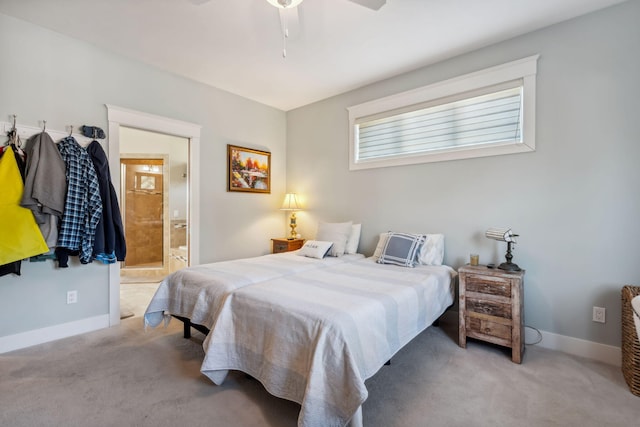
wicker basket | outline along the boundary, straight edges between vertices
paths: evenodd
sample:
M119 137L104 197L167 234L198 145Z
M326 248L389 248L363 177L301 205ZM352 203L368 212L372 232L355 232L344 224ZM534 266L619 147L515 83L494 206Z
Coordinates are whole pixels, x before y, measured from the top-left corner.
M635 296L640 295L640 286L632 286L628 285L623 287L621 292L622 302L622 370L624 378L633 394L640 396L640 344L633 318L633 313L631 301Z

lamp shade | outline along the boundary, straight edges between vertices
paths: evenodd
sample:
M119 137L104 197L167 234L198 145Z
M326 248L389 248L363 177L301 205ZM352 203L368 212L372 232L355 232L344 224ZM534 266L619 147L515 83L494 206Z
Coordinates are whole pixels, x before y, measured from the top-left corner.
M281 209L281 210L290 211L294 211L301 210L301 205L298 200L296 193L287 193L285 196Z
M515 243L516 241L515 237L519 236L513 233L511 229L505 228L489 228L485 233L486 237L494 240L506 242L511 242Z
M519 235L513 233L510 228L489 228L485 233L486 237L497 241L501 241L507 243L506 261L498 266L498 268L507 271L521 271L520 267L516 264L511 262L513 258L512 251L512 244L516 244L516 239Z
M276 7L281 8L292 8L297 6L304 0L267 0L267 2Z

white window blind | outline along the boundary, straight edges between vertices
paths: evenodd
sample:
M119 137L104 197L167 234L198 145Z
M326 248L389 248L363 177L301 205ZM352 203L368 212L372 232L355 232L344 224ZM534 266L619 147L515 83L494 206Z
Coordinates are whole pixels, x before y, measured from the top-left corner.
M457 147L504 142L521 142L522 100L522 86L510 89L401 114L382 119L370 121L358 124L359 142L358 150L360 159L367 159L379 157L411 154L449 147Z
M457 78L439 84L349 108L351 129L350 169L354 169L426 162L528 151L534 150L533 128L535 107L535 65L538 56L528 59L529 67L522 67L523 60Z

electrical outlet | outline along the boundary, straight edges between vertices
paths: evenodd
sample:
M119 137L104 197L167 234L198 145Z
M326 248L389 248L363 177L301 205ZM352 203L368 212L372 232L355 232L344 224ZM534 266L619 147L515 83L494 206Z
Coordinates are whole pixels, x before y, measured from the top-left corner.
M605 323L606 315L606 308L593 306L593 315L592 319L594 322Z
M77 290L67 291L67 304L72 304L77 303L78 299L78 292Z

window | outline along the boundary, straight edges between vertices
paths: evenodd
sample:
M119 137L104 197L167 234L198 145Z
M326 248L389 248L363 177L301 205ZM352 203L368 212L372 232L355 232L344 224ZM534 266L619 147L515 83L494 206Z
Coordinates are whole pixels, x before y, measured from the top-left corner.
M535 79L538 55L409 91L349 108L350 136L350 170L421 163L531 151L535 151Z

